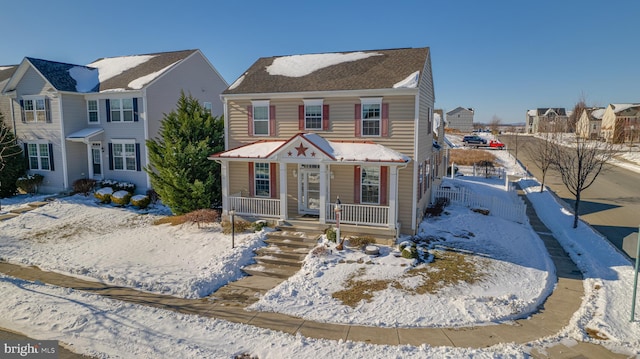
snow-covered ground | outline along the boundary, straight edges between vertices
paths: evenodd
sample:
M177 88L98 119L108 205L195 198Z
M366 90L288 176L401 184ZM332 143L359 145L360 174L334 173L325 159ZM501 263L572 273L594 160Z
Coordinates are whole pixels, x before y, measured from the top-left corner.
M256 309L290 313L318 321L401 327L478 325L526 316L550 293L556 280L547 252L529 226L472 212L460 206L449 206L447 215L421 223L420 238L433 236L427 250L449 249L466 253L482 276L477 283L451 285L434 294L409 295L407 289L420 286L420 277L407 275L407 260L395 257L389 248L382 247L382 256L373 258L351 249L322 256L308 256L302 271L268 293L255 305ZM153 221L166 213L162 208L141 212L96 204L91 198L75 196L56 201L0 224L0 257L9 262L37 265L44 269L146 290L186 297L201 297L240 276L239 266L248 263L265 232L237 234L235 250L230 248L230 238L215 225L200 229L192 225L152 225ZM231 357L244 352L263 358L340 357L450 357L525 358L530 347L506 343L483 349L370 345L359 343L311 339L224 321L188 315L116 301L83 292L23 281L0 275L0 327L10 328L40 339L57 339L72 345L74 351L106 358L204 358ZM629 322L633 270L631 263L584 223L576 230L571 229L571 216L549 192L538 193L536 180L524 178L523 183L540 217L555 234L585 274L585 296L582 305L566 328L551 337L540 339L539 344L549 345L570 339L594 342L627 354L640 353L640 321ZM348 278L397 281L398 285L376 292L370 303L361 302L353 308L336 302L330 294L343 288ZM467 177L455 179L457 185L502 196L502 182ZM505 151L494 151L510 173L523 173ZM597 341L586 335L587 328L608 336L609 340ZM18 207L29 198L3 200L3 205Z

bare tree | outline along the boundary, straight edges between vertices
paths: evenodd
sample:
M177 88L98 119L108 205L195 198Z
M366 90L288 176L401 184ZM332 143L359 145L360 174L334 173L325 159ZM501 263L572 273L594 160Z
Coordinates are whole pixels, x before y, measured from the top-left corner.
M527 152L529 158L537 168L541 170L542 175L540 192L543 192L545 187L545 180L548 170L551 169L555 159L555 152L553 148L553 134L548 132L543 132L539 134L542 137L542 141L529 142L525 144L525 149Z
M10 179L11 176L3 172L12 159L14 157L21 156L22 150L16 143L14 134L11 130L5 123L3 114L0 112L0 198L3 198L2 183L2 179L8 176ZM10 169L16 166L10 166L7 170L8 172L12 172ZM1 203L0 208L1 210Z
M567 128L567 132L575 133L577 129L577 123L580 117L583 112L587 107L585 97L583 93L579 98L578 102L574 106L573 110L571 114L568 118Z
M489 128L490 128L492 133L494 134L498 134L499 132L499 128L502 122L502 119L496 115L493 115L492 119L489 124Z
M613 141L607 142L585 139L573 135L571 141L564 143L565 136L558 133L556 139L550 142L553 155L553 166L560 173L562 181L571 194L575 197L573 228L577 228L579 216L579 208L582 192L592 185L602 170L609 164L616 153L613 143Z

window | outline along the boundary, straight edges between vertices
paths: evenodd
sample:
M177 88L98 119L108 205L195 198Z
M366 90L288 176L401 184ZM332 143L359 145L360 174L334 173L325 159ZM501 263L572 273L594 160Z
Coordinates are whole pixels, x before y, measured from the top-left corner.
M130 140L131 141L114 141L112 144L112 153L113 169L117 170L137 171L136 149L136 145L134 141Z
M98 114L99 114L98 107L98 101L96 100L88 100L87 102L88 118L88 122L91 123L98 123L99 119Z
M48 102L46 98L28 98L20 101L21 102L22 118L22 122L50 122L49 115L49 109Z
M34 170L52 170L51 161L51 157L50 148L49 144L40 144L28 143L27 146L27 150L29 161L29 169Z
M203 105L203 107L206 113L211 114L212 112L212 103L210 102L204 102Z
M361 203L366 204L379 204L380 198L380 169L376 167L362 167L361 172Z
M269 135L269 101L253 101L253 125L254 135Z
M381 136L382 102L382 98L361 98L362 108L361 118L362 120L362 136Z
M305 129L310 130L322 130L323 128L322 124L323 116L323 100L304 100L305 105L304 120L305 125Z
M270 197L270 163L255 163L254 179L255 187L255 195L258 197Z
M109 103L110 118L112 122L134 122L134 103L133 99L110 99Z

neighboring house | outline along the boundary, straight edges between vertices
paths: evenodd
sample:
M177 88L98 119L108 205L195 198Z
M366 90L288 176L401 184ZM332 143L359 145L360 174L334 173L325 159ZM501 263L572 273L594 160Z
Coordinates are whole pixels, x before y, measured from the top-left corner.
M1 95L1 91L14 73L18 66L19 65L13 65L11 66L0 66L0 112L4 116L5 122L8 126L12 127L11 122L11 98Z
M528 110L526 122L527 124L527 133L550 132L566 132L569 117L565 108L539 108L535 110Z
M442 164L441 152L433 141L433 121L434 95L429 48L403 49L300 55L260 58L224 92L226 151L209 156L222 164L223 210L225 214L232 209L237 213L262 218L293 219L306 215L323 224L336 221L334 209L338 196L342 204L342 223L364 226L374 226L387 233L415 233L430 200L432 187L438 185L446 164Z
M576 135L581 138L586 139L598 139L600 136L603 114L604 116L605 108L594 107L584 109L580 115L576 124Z
M604 112L602 119L601 136L608 142L618 143L629 142L638 142L640 134L640 104L612 104L608 105Z
M447 129L454 129L464 133L469 133L473 131L473 124L474 110L470 108L457 107L457 108L446 113Z
M198 49L99 59L86 66L25 57L1 92L10 99L11 121L19 141L23 143L31 172L45 175L41 191L51 193L69 190L75 180L83 178L107 179L134 183L140 193L151 187L149 177L144 170L148 163L146 140L157 136L164 114L173 111L182 91L199 100L216 115L224 113L220 94L228 85L206 58Z

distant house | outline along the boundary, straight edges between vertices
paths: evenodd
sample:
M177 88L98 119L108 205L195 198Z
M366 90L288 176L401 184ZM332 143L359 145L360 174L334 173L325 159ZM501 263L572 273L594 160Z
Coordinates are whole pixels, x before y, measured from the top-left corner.
M4 117L6 124L11 127L11 99L5 96L1 96L1 92L0 95L0 112ZM2 89L13 75L15 71L18 67L18 65L13 65L9 66L0 66L0 92Z
M597 107L583 109L585 110L579 115L578 120L576 126L576 135L581 138L588 139L598 139L600 136L603 114L604 116L605 109Z
M527 129L527 133L550 132L558 132L556 131L565 132L567 129L567 125L569 117L565 108L538 108L534 110L528 110L526 118Z
M473 124L474 110L471 108L458 107L446 113L447 128L457 130L461 132L473 132Z
M608 142L618 143L629 142L638 142L640 135L640 104L612 104L608 105L604 112L602 119L601 136Z
M261 218L292 220L305 216L319 224L336 222L334 208L339 197L342 205L342 224L376 229L376 233L415 233L431 197L431 189L438 184L446 168L439 145L433 141L434 95L429 48L416 48L284 56L260 58L224 92L226 151L209 156L222 164L223 212L234 209L236 213Z
M30 173L44 174L44 182L41 191L51 193L69 190L75 180L83 178L108 179L133 183L142 192L150 187L150 178L143 169L148 163L145 141L157 135L164 115L173 110L182 91L198 99L216 116L223 112L220 94L228 85L199 50L178 51L99 59L85 66L26 57L3 87L2 95L9 99L9 119L28 159Z

